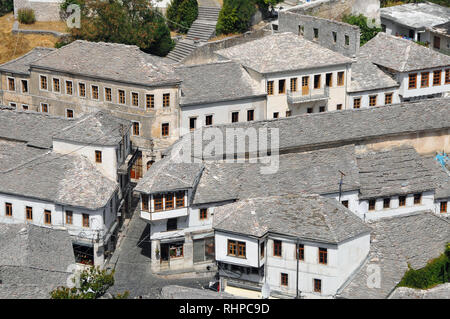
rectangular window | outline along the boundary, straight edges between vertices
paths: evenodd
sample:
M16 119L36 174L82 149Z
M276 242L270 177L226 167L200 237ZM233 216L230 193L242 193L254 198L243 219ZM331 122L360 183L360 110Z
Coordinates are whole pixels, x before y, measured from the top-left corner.
M286 112L286 117L290 117L291 115L291 111L289 110L287 111Z
M450 84L450 69L446 69L445 72L445 84Z
M46 90L48 89L47 78L46 76L42 76L41 74L40 79L40 87L42 90Z
M327 248L320 248L319 246L319 263L322 264L327 264Z
M393 104L392 103L392 101L393 93L386 93L385 96L385 105Z
M208 215L208 211L207 208L201 208L200 211L200 217L199 215L200 220L207 219Z
M276 256L281 257L282 255L282 242L278 240L274 240L273 243L273 256Z
M165 137L169 136L169 123L163 123L162 126L162 136Z
M274 112L273 115L274 120L275 119L279 118L279 112Z
M22 92L24 93L28 93L28 81L26 80L21 80L22 86Z
M304 245L299 243L298 248L296 256L298 260L302 260L303 262L304 258Z
M318 75L314 75L314 88L316 89L320 89L321 85L321 76L319 73Z
M174 194L172 193L167 193L165 196L165 210L170 210L174 208Z
M44 103L41 103L41 112L46 113L48 113L48 104Z
M206 115L205 120L205 125L208 126L212 125L213 123L213 115Z
M8 89L11 91L15 91L15 79L13 78L8 78Z
M350 41L349 40L349 36L347 35L345 35L345 45L348 46Z
M429 85L429 72L422 72L421 75L421 87L428 87Z
M105 100L111 102L112 100L112 92L111 88L105 88Z
M228 255L232 256L236 256L237 252L237 246L236 241L232 240L228 240Z
M51 215L51 211L47 210L44 210L44 222L45 224L49 224L49 226L52 222L51 217L52 217Z
M260 258L264 257L265 251L265 244L263 241L260 245Z
M319 112L325 112L325 106L320 106L319 108Z
M82 214L82 226L88 228L89 226L89 214Z
M298 89L298 83L297 78L291 78L290 81L290 91L292 92L296 92Z
M184 207L185 205L184 199L185 197L185 192L183 191L181 192L177 192L176 195L176 206L177 208Z
M337 86L343 86L344 84L344 72L342 71L340 72L338 72L337 77L338 75L337 80Z
M390 208L390 198L386 198L384 199L383 200L383 208Z
M189 119L189 126L191 131L196 129L196 127L197 117L192 117L190 118Z
M26 219L28 220L32 220L33 218L33 211L32 207L27 206L26 209Z
M441 85L441 70L437 70L433 72L433 86L436 86Z
M434 36L433 43L433 47L437 49L440 49L440 37L436 36Z
M314 292L322 293L321 292L321 280L319 279L314 279Z
M337 104L336 108L338 109L336 110L342 110L342 104Z
M66 81L66 94L71 95L73 95L73 85L72 81Z
M307 109L307 113L309 114L313 113L313 108L312 107L308 107Z
M74 114L73 115L73 110L69 109L67 109L66 112L66 117L69 118L73 118Z
M146 105L147 109L152 108L154 108L154 95L152 94L147 94L146 97Z
M279 94L284 94L286 89L285 84L286 83L285 79L281 79L283 80L279 80Z
M98 150L95 150L95 159L96 163L102 163L102 152Z
M253 121L254 119L254 110L247 110L247 121Z
M131 93L132 97L132 105L138 107L139 105L139 94L135 92L133 92Z
M244 242L237 242L238 248L238 256L241 257L245 258L246 256L246 243Z
M406 206L406 196L399 196L399 206L401 207Z
M125 92L124 90L118 90L119 100L119 104L124 104L126 103Z
M334 44L335 43L337 42L337 32L334 32L333 30L332 35Z
M359 109L361 105L361 98L354 98L353 101L353 108L355 109Z
M53 90L56 92L60 92L60 80L55 78L53 80Z
M162 211L163 209L163 196L161 195L155 195L154 198L154 211Z
M149 200L148 195L145 194L141 194L141 210L144 211L149 211Z
M422 194L418 193L419 194L414 194L414 204L416 205L420 205L421 203L422 198Z
M239 112L232 112L232 117L231 122L234 123L239 121Z
M376 204L376 200L374 199L370 199L369 202L369 211L371 211L375 210Z
M86 97L86 88L84 83L79 83L79 96L82 97Z
M27 105L22 105L23 110L28 110L29 106Z
M417 84L417 74L415 73L411 74L409 74L408 87L410 89L415 89Z
M281 286L288 286L288 274L285 273L281 273Z
M165 93L167 94L163 94L163 107L169 107L170 105L170 93Z
M373 96L369 96L369 106L376 106L377 102L377 95L371 95Z
M98 100L99 98L99 90L98 86L93 85L91 86L92 94L92 99Z
M304 35L304 26L302 25L298 25L298 34L302 36Z
M267 94L269 95L273 95L274 93L273 86L274 88L274 81L268 81L267 84Z
M140 123L138 122L132 122L133 124L133 135L138 136L140 135Z
M66 211L66 224L71 224L69 225L73 224L73 212L71 211Z
M333 74L331 73L327 73L326 76L326 81L325 85L328 87L332 87Z
M447 202L441 202L440 205L440 213L447 213Z
M314 39L318 39L319 35L319 30L317 28L313 28L313 33Z
M10 203L5 203L5 215L11 217L13 213L12 208L12 204Z

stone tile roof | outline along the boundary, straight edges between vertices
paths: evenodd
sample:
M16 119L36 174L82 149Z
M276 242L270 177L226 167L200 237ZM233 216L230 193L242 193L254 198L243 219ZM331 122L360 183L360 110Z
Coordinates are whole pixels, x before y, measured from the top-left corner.
M175 285L169 285L163 287L161 291L161 295L162 299L240 299L242 298L223 292L217 292L207 289L200 289Z
M97 42L99 43L77 40L32 63L31 67L35 67L45 69L101 79L110 80L146 86L157 86L167 84L178 84L180 81L175 74L173 66L166 63L159 57L144 53L136 46L112 43Z
M124 136L131 129L131 121L126 120L115 117L104 111L100 111L95 113L89 114L77 120L73 123L67 123L71 125L57 132L53 137L56 139L82 143L85 144L90 144L111 146L115 146L119 144Z
M381 70L367 59L363 58L358 58L357 62L352 64L351 69L351 82L349 87L348 92L358 92L365 91L388 88L397 87L400 85L388 75Z
M66 285L66 281L69 275L68 268L69 265L75 264L75 258L69 233L65 230L60 230L52 228L42 227L30 224L0 224L0 277L3 281L0 285L0 299L32 299L49 298L50 291L58 286Z
M17 74L28 75L30 74L30 64L36 60L46 55L55 50L56 49L50 48L36 47L29 52L24 55L20 57L0 65L0 72L8 72Z
M224 137L223 149L226 153L226 143L231 143L234 138L233 129L244 129L253 128L257 130L268 130L268 146L270 150L271 130L277 129L279 133L279 146L280 152L291 150L307 150L315 148L330 147L345 144L353 144L385 136L391 136L401 134L422 132L450 128L450 98L439 98L391 105L387 106L354 110L355 109L311 114L307 114L272 120L235 123L211 126L212 130L219 129ZM208 128L200 128L185 135L164 153L169 155L176 146L185 143L193 143L195 135L201 132L205 133ZM203 141L203 150L211 142ZM209 154L204 154L205 158L210 158ZM218 154L218 158L222 158L221 154Z
M310 193L327 194L339 192L340 170L346 174L342 187L343 191L359 190L360 184L354 149L353 145L301 153L283 154L279 156L279 170L274 174L265 174L261 173L261 167L268 165L261 163L234 163L206 162L204 171L197 186L193 201L194 204L199 204L239 199L243 199L306 192Z
M440 200L438 199L443 199L450 198L450 178L449 171L444 169L437 161L434 157L428 157L424 159L424 163L430 170L432 174L433 182L435 186L435 199Z
M3 193L35 198L63 205L69 205L94 210L104 207L113 195L119 184L109 179L99 171L83 156L57 154L47 150L37 150L20 143L0 141L0 159L2 163L0 173L0 192Z
M153 164L142 179L138 183L134 190L137 192L148 193L146 194L193 188L197 179L203 170L203 165L194 163L175 163L168 158L165 158Z
M183 106L224 101L229 101L252 97L264 96L267 94L257 88L257 84L239 64L230 61L190 66L178 68L176 71L182 80L182 92L180 105Z
M336 244L359 235L370 232L370 228L357 216L335 200L326 198L316 195L291 194L291 195L254 198L244 200L218 207L214 211L214 217L213 228L217 231L228 231L252 236L261 237L267 233L282 234L300 238L304 240L311 240Z
M246 67L263 74L296 70L315 68L331 65L352 63L350 62L354 61L341 54L325 48L317 44L300 37L292 33L287 32L283 33L278 33L229 48L216 51L219 55L239 63Z
M400 38L381 32L360 48L360 56L368 58L372 63L400 72L407 72L438 67L450 66L450 56L448 56L418 44L410 40Z
M72 124L77 120L73 119L68 119L61 117L53 116L35 112L27 111L21 111L11 110L9 107L0 107L0 129L0 138L22 141L26 142L28 145L41 148L52 148L52 136L57 132L58 132Z
M396 288L394 292L389 296L389 299L450 299L450 283L444 283L446 284L441 284L429 289L417 289L405 287L400 287Z
M433 173L422 157L417 153L413 147L400 147L385 151L371 152L364 153L357 156L357 160L360 174L360 199L376 198L402 194L409 194L419 192L434 190L438 185L435 183Z
M338 295L344 298L372 299L387 298L402 278L409 265L414 269L419 269L425 266L427 262L443 253L446 245L450 240L450 225L448 220L437 216L431 212L420 212L413 214L384 219L367 224L372 228L372 238L370 252L367 260L343 286ZM368 276L374 272L373 268L367 267L380 267L380 288L367 288Z
M412 3L382 8L380 10L380 15L381 17L409 27L418 29L432 26L444 23L450 20L450 8L427 2L425 3Z

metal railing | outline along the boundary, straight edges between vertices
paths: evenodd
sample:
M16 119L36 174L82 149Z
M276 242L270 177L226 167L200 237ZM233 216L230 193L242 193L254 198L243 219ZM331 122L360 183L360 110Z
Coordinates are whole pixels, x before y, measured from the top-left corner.
M329 98L329 87L327 86L320 89L308 89L308 93L303 92L301 88L299 91L297 91L293 92L289 90L287 92L287 100L289 104L294 104L307 102L321 100L325 100Z

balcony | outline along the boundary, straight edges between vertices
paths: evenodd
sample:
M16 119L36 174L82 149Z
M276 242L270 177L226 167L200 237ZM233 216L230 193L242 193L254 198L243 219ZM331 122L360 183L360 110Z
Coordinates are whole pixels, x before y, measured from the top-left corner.
M182 207L184 208L179 208L171 210L166 210L154 212L152 212L141 210L141 218L142 218L148 221L155 221L174 218L180 217L189 215L188 214L188 208L186 207Z
M329 87L323 87L325 88L317 89L313 89L313 90L302 88L302 90L301 91L293 92L289 90L287 92L287 100L288 104L295 104L324 100L328 100L329 96Z

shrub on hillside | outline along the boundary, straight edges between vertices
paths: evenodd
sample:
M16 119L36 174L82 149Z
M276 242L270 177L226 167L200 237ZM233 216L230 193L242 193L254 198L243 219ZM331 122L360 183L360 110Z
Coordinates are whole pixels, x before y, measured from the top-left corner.
M36 20L34 11L30 8L22 8L18 10L18 19L20 23L25 24L33 24Z
M222 9L221 9L216 27L216 32L218 35L222 34L241 33L245 32L249 29L251 25L251 21L252 17L256 11L255 1L243 0L224 0Z
M360 45L362 46L374 37L380 32L382 31L381 28L377 27L369 27L367 17L361 14L357 15L347 15L343 17L342 21L349 24L357 26L360 28Z
M167 9L166 16L169 21L168 25L171 30L176 31L180 33L187 33L193 22L197 19L198 13L198 5L197 0L172 0Z
M12 12L14 7L13 0L1 0L0 3L0 16L2 16L6 14L7 13Z

